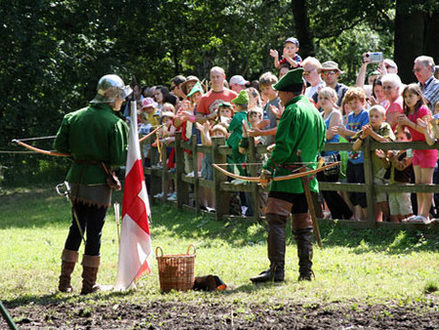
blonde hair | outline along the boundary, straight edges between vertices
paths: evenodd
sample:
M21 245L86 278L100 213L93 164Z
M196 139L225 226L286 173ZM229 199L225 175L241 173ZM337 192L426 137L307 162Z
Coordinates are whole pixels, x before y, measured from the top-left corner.
M322 67L322 66L319 60L313 57L307 57L302 63L302 67L306 66L308 64L312 65L318 72Z
M170 112L175 113L175 108L171 103L165 102L162 106L162 112Z
M384 119L386 112L386 111L384 107L380 105L375 105L371 107L368 112L370 113L374 111L374 112L378 112Z
M226 137L227 135L227 129L223 126L218 124L214 126L213 127L211 130L212 134L215 131L221 131Z
M329 87L324 87L319 91L318 96L320 99L320 96L325 96L330 98L333 102L334 103L336 103L338 99L337 93L336 92L333 88Z

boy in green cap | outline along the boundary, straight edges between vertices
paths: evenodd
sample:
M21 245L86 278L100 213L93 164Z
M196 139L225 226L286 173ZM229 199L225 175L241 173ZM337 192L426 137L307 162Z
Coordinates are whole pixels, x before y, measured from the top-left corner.
M243 132L242 127L242 122L247 120L247 109L249 101L249 97L246 90L242 90L237 97L230 101L235 105L235 113L228 127L228 131L231 133L226 143L228 146L232 148L232 155L231 160L233 164L237 164L238 172L239 170L240 175L246 175L245 171L240 164L246 161L246 155L241 154L239 151L239 147L242 137Z
M272 177L285 176L304 164L315 170L317 163L317 158L324 145L326 129L322 117L314 106L304 94L305 86L302 76L304 68L299 68L290 71L272 87L278 91L278 95L285 109L280 119L275 138L275 146L265 166L261 179L270 181ZM297 245L299 261L299 280L311 280L313 275L312 266L312 243L313 227L301 178L281 181L271 181L266 210L268 256L271 268L250 279L255 283L272 281L279 282L284 281L284 273L286 241L286 224L290 214L293 214L292 229ZM310 179L310 191L318 193L318 181L314 178Z

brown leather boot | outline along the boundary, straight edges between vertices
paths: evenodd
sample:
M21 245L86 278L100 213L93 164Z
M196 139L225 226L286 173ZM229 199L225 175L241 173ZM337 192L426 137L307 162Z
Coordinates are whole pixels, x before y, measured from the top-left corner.
M270 262L270 268L267 270L262 272L258 275L251 278L250 280L254 283L259 283L272 281L276 282L280 282L284 281L285 248L285 227L288 216L282 216L274 214L267 214L267 225L268 235L267 239L268 255Z
M78 252L72 250L64 249L61 258L62 262L61 269L61 273L59 279L58 289L62 292L72 292L73 290L71 283L71 275L74 269L75 265L78 260Z
M312 269L312 265L313 247L312 248L313 228L307 228L305 229L301 229L294 231L294 236L297 244L299 263L299 276L298 280L300 281L304 280L311 281L314 276Z
M94 292L99 291L99 287L96 283L97 275L99 267L100 261L100 256L94 256L84 255L82 263L83 268L82 277L83 281L82 282L82 288L81 293L82 295L87 294Z

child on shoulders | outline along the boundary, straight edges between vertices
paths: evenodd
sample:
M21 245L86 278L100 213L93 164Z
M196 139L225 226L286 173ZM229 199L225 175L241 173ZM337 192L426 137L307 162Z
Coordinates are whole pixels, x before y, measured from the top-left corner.
M278 69L284 64L288 65L290 69L296 68L300 66L302 61L301 57L297 53L299 50L299 40L293 37L289 37L291 38L286 39L284 43L283 54L279 61L279 54L277 50L270 49L270 54L274 59L274 66Z

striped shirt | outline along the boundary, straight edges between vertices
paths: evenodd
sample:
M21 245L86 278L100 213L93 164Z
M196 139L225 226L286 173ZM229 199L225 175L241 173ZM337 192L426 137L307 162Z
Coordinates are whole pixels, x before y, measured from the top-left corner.
M434 106L438 101L439 103L439 80L435 79L433 75L423 84L419 84L421 88L422 92L423 95L427 102L427 104L432 113L434 112Z

